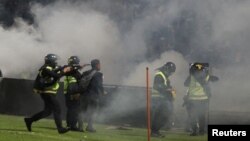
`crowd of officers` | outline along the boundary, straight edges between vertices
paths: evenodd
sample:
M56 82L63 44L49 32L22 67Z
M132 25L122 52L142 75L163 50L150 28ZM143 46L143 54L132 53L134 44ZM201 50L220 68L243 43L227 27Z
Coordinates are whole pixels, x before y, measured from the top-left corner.
M79 71L89 64L80 66L80 59L76 56L71 56L68 60L68 64L62 67L58 66L57 61L58 57L54 54L48 54L45 58L45 64L40 69L34 84L34 92L39 94L45 104L43 110L27 118L24 118L28 131L32 131L32 123L53 114L56 126L59 133L65 133L70 130L84 132L85 130L89 132L96 132L93 126L93 121L95 112L98 106L98 102L101 94L104 94L103 83L103 75L100 71L100 62L97 58L91 61L91 69L82 73ZM211 91L209 85L209 81L213 82L218 80L218 77L211 75L209 69L209 63L194 63L190 65L190 70L189 75L184 83L184 84L188 89L187 93L184 97L184 102L182 105L186 107L188 114L188 128L190 128L191 136L202 135L206 132L209 100L211 96ZM175 90L171 85L169 77L175 72L176 68L175 64L172 62L168 62L161 67L157 69L154 78L153 86L151 94L152 96L152 101L151 137L165 137L160 131L166 124L171 122L173 115L174 104L173 104L176 94ZM66 119L67 127L63 127L59 102L56 97L57 92L59 88L59 79L64 76L64 89L67 111ZM83 127L83 117L81 113L86 113L87 125L85 129ZM87 84L80 84L84 77L90 80ZM86 85L86 89L81 89L78 85Z
M70 130L84 132L85 130L89 132L96 132L93 126L93 120L95 112L97 109L99 98L100 95L104 93L103 88L103 75L100 71L101 67L100 62L97 58L91 61L91 69L82 73L79 71L83 68L89 64L84 65L80 66L80 59L76 56L71 56L68 60L68 65L61 67L57 65L58 56L54 54L48 54L45 58L45 64L40 68L36 79L34 83L34 92L40 94L40 96L44 102L44 106L43 110L29 117L24 118L25 123L28 131L32 131L32 123L49 116L49 115L53 114L58 133L65 133ZM56 97L58 91L60 86L58 81L65 75L64 82L64 91L66 103L67 111L66 121L67 123L67 127L63 127L62 123L61 110L59 102ZM80 113L86 113L87 125L85 129L83 127L83 118ZM79 87L80 83L83 78L86 78L83 82L87 83L87 84L85 89Z
M207 131L206 126L208 119L208 108L209 100L211 96L211 91L209 86L209 82L213 82L218 81L218 77L211 75L209 69L209 63L199 63L198 62L190 64L190 69L189 75L185 81L184 86L188 87L187 93L184 97L184 101L183 106L185 106L187 110L188 114L187 126L188 130L190 127L190 136L203 135ZM160 134L160 129L166 125L166 123L170 123L173 115L173 104L175 97L176 93L170 82L169 77L175 72L176 68L175 64L172 62L168 62L156 70L153 86L152 93L152 109L151 132L151 137L165 137L161 132Z

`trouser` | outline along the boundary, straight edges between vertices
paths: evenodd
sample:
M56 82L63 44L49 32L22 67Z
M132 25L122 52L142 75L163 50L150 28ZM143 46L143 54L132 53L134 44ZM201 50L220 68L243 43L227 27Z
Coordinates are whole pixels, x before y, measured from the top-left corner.
M69 94L66 94L65 97L67 110L66 119L67 126L71 128L77 128L77 124L79 119L79 115L80 109L79 111L80 105L80 100L72 100Z
M190 131L192 127L190 126L192 126L191 123L190 108L190 104L186 104L185 107L186 105L187 117L185 126L185 130L188 132L190 132Z
M98 106L98 98L93 98L86 96L81 98L81 112L82 112L80 116L79 124L79 128L83 128L83 115L87 116L86 117L87 123L87 128L92 129L93 129L93 124L94 116L97 110ZM82 114L83 113L85 114Z
M152 133L159 133L159 130L163 127L164 127L166 123L167 123L171 116L173 112L173 102L169 100L160 97L158 98L152 98L152 113L151 127Z
M204 133L206 129L207 122L208 108L208 101L206 100L190 100L190 118L192 130L193 133Z
M59 102L56 98L56 95L44 93L40 94L41 97L44 102L44 109L40 112L34 115L30 118L32 122L37 121L44 118L49 116L52 112L54 117L55 123L56 125L58 130L62 128L62 127L61 110Z

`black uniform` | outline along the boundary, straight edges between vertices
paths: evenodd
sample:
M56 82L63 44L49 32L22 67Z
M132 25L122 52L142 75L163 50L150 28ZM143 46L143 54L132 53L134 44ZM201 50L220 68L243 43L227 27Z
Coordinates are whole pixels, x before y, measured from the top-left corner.
M52 113L53 113L55 122L59 133L64 133L68 130L62 127L61 110L59 102L56 97L57 91L59 87L58 81L63 75L63 73L60 68L54 68L50 66L45 64L39 71L39 75L37 77L35 81L34 87L34 91L39 94L44 102L44 109L36 114L29 118L25 118L26 125L29 131L31 131L31 125L32 123L41 119L47 117Z
M95 132L95 130L93 127L93 125L94 115L97 110L99 102L100 95L103 94L104 91L103 86L103 75L101 72L97 71L93 76L92 79L91 79L86 92L83 94L82 107L85 112L87 117L86 116L88 124L86 130L91 132ZM83 73L83 76L86 75L90 74L92 70L90 70Z
M79 82L81 78L81 73L77 70L79 69L75 69L68 73L67 73L64 81L68 81L66 82L64 82L68 85L66 90L65 101L66 99L67 114L66 118L67 126L72 130L79 130L79 128L77 128L77 123L79 118L80 106L80 95L79 86ZM70 80L68 80L72 78L76 80L76 82L70 82ZM70 89L67 88L71 87L70 88Z

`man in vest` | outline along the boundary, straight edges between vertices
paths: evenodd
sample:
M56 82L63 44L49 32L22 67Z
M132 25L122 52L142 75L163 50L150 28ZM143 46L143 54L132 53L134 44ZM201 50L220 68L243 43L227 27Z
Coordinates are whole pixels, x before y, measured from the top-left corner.
M211 95L209 84L209 81L218 81L218 77L210 75L209 74L209 67L208 63L193 63L195 64L191 64L189 77L187 78L184 84L185 86L189 87L187 97L190 115L190 119L192 131L190 135L193 136L200 135L198 134L203 135L205 132L208 108L208 102Z
M79 131L83 132L83 129L81 129L78 127L77 126L77 122L79 125L78 118L79 120L80 104L80 95L79 82L81 78L81 74L79 70L83 68L85 66L79 66L80 60L78 57L78 56L71 56L68 60L68 65L72 67L73 68L70 72L66 73L66 76L64 80L64 91L66 103L67 111L66 117L67 127L69 127L70 130L75 131Z
M65 133L69 130L68 129L63 127L62 124L61 114L61 110L59 102L56 98L56 95L59 88L59 80L63 75L71 70L71 68L70 67L60 68L57 64L57 56L54 54L48 54L45 58L45 63L39 70L39 74L38 74L34 84L34 92L40 94L40 96L44 102L44 109L40 112L34 115L29 118L24 118L28 131L32 131L31 127L32 123L41 119L47 117L52 113L53 113L56 126L57 126L58 133Z
M171 62L167 62L166 64L159 68L158 68L156 73L154 79L152 94L152 117L151 136L154 137L165 137L159 131L170 119L172 115L173 111L173 105L174 95L175 93L170 83L169 76L170 76L175 72L176 68L175 64Z

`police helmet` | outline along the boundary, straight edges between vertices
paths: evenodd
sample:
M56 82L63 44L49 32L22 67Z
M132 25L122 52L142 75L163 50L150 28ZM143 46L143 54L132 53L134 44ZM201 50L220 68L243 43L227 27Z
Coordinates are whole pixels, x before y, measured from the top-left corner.
M68 65L78 65L80 62L80 60L78 56L71 56L68 60Z
M209 72L209 63L204 63L197 62L190 64L190 74L192 74L198 71L203 71L207 73Z
M176 69L176 65L172 62L167 62L164 66L164 67L166 70L167 71L169 72L167 73L174 73Z
M57 65L57 61L58 59L57 55L53 54L47 54L45 57L45 64L56 65Z
M205 63L195 62L195 64L194 62L192 66L196 69L199 70L209 69L209 63Z

